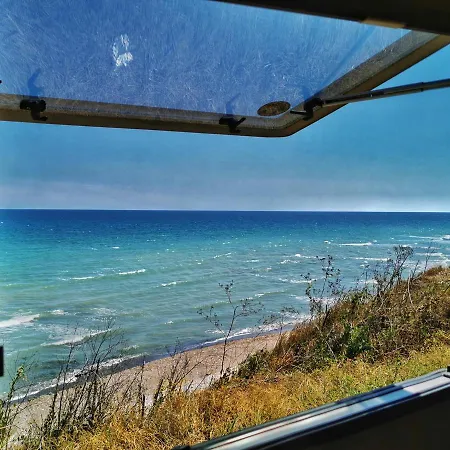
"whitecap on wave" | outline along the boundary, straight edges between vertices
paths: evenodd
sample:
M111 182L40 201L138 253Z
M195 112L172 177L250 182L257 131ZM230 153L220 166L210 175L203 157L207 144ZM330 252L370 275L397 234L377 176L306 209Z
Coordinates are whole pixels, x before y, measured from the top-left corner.
M218 254L213 257L213 259L216 259L222 257L227 257L233 254L230 252L228 253L222 254Z
M104 334L111 330L102 330L100 331L87 331L84 333L79 333L65 336L61 339L54 341L41 344L41 346L46 347L53 346L74 345L81 344L86 342L90 339L96 336Z
M282 278L278 278L279 281L287 283L296 284L308 284L314 281L316 281L316 279L309 280L303 279L305 280L301 280Z
M20 394L12 398L12 403L20 400L25 396L29 399L51 392L55 387L64 385L67 386L73 385L80 380L80 376L83 374L81 369L76 369L64 376L64 382L58 380L57 378L50 380L40 382L33 386L24 394ZM139 354L137 355L113 358L101 364L99 369L101 374L106 374L121 368L122 364L126 363L133 360L137 361L145 355ZM86 373L93 367L84 367Z
M284 327L294 326L309 317L305 314L297 313L285 313L281 319L280 317L280 321L275 321L271 323L253 327L248 327L238 330L226 338L229 339L234 339L247 336L251 336L273 332L280 330L280 323ZM202 345L211 345L219 343L224 341L226 337L221 337L207 342ZM207 330L212 334L217 334L221 331L213 330Z
M96 315L105 316L110 316L114 315L117 311L113 309L104 307L95 307L91 310L94 311Z
M185 280L183 281L173 281L166 283L161 283L160 286L161 287L175 286L175 285L188 283L189 282Z
M138 270L123 272L119 272L118 275L131 275L135 274L144 273L146 272L146 269L138 269Z
M92 275L76 277L69 278L68 280L78 281L89 280L98 279L106 277L112 277L117 275L121 276L128 275L132 275L144 273L146 272L146 269L142 268L141 269L131 270L132 271L116 272L111 272L107 274L101 273L95 274L97 275ZM106 268L106 269L111 270L107 268ZM63 279L66 280L68 279Z
M368 261L380 261L385 262L389 259L387 258L366 257L349 257L349 259L359 260Z
M284 260L279 263L279 264L283 265L292 263L293 264L297 264L299 261L287 259Z
M102 276L103 275L98 275L100 276L93 276L77 277L72 277L71 280L85 280L98 278Z
M22 325L28 324L32 322L39 317L39 313L34 315L33 315L16 316L10 319L0 321L0 329L5 328L9 328L16 327Z

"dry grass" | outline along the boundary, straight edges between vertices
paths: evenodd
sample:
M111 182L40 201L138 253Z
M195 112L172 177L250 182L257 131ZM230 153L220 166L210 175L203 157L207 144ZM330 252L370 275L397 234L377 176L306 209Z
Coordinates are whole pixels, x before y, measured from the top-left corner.
M188 395L178 394L167 400L164 405L143 421L136 415L116 416L111 423L100 428L91 433L82 433L75 441L71 435L60 439L55 449L92 450L145 449L168 449L181 444L193 444L237 430L278 418L409 378L418 376L446 366L450 360L450 336L440 335L425 352L412 352L409 357L374 364L357 359L334 364L323 370L317 370L310 373L292 372L273 377L261 374L250 380L232 382L226 385Z

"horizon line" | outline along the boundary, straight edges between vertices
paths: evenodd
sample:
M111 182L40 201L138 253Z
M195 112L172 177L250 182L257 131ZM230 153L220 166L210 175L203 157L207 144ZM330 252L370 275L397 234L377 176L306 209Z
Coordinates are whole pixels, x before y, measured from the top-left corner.
M395 211L391 210L319 210L278 210L274 209L260 210L252 210L238 209L234 210L222 209L147 209L115 208L111 209L93 208L30 208L10 207L8 208L0 207L0 211L72 211L110 211L125 212L129 211L136 212L213 212L257 212L302 213L391 213L395 214L406 213L448 214L450 214L450 210L444 211L410 210Z

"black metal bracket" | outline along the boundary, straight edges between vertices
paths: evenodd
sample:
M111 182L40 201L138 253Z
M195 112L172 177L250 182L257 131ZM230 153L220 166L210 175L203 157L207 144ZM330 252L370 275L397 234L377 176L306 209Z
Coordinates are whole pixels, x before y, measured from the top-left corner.
M314 117L314 113L317 109L325 107L341 106L352 103L396 96L427 91L430 90L446 88L450 87L450 79L445 79L441 80L428 82L423 82L399 86L391 88L380 89L352 94L326 99L318 97L314 97L304 102L303 106L303 110L298 111L294 110L289 111L291 114L303 116L303 120L309 120Z
M245 116L238 120L231 116L225 116L220 119L219 122L220 125L227 125L229 129L230 133L236 134L240 133L240 130L237 130L237 128L240 124L246 120Z
M36 121L47 121L47 116L41 116L41 113L45 111L46 107L46 102L41 99L25 99L20 102L20 110L29 110L31 113L31 117Z
M296 115L301 115L305 121L312 119L314 115L314 108L321 107L323 107L323 101L318 97L313 97L313 98L305 102L303 106L304 106L304 110L300 111L291 110L290 113Z

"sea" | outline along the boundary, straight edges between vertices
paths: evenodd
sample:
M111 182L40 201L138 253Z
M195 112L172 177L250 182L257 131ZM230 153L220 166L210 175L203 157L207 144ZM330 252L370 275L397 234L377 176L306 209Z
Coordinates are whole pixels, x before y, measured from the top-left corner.
M329 255L343 286L350 288L373 281L370 273L383 265L393 254L395 246L409 246L415 251L408 265L408 269L437 265L448 266L450 259L450 214L444 213L275 212L33 210L0 210L0 345L4 346L6 375L0 379L0 393L7 390L11 375L19 363L33 361L30 376L37 392L53 382L71 346L85 343L89 336L114 328L124 337L119 354L111 354L111 359L135 363L167 356L174 348L183 349L221 342L234 306L245 300L253 313L239 317L231 332L231 337L239 338L273 330L281 324L288 327L309 315L309 305L306 290L310 284L322 286ZM232 282L230 300L223 287Z

